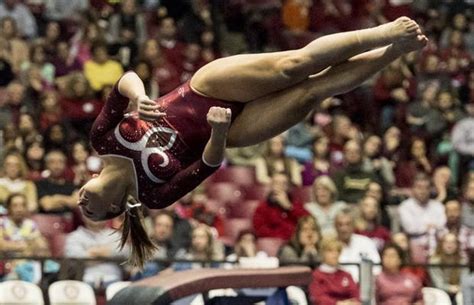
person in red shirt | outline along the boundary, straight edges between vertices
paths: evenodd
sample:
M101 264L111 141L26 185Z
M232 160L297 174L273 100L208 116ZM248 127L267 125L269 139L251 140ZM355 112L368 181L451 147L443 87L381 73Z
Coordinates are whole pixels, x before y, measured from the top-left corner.
M320 251L322 259L322 264L312 273L312 280L309 286L309 292L311 303L314 305L361 305L358 285L355 283L350 274L338 268L339 257L343 248L343 244L336 239L328 238L330 239L323 239L320 247Z
M308 215L301 202L292 200L289 194L289 190L290 186L288 177L282 173L276 173L272 176L271 183L271 190L268 198L259 205L255 211L253 218L253 225L257 237L269 237L280 238L286 240L290 239L294 231L300 217Z
M105 166L99 175L88 182L81 188L79 203L85 216L95 220L111 219L126 212L122 240L124 245L131 234L132 251L131 262L140 266L152 252L154 248L141 223L140 200L149 208L160 209L170 205L197 186L219 168L224 156L225 148L249 146L266 140L286 130L300 121L321 101L328 97L350 91L391 62L404 54L425 47L427 40L416 23L406 17L374 28L325 36L297 50L264 54L245 54L221 58L206 65L197 71L190 80L155 102L146 95L143 83L134 72L125 73L116 84L92 128L90 137L92 145L102 157Z

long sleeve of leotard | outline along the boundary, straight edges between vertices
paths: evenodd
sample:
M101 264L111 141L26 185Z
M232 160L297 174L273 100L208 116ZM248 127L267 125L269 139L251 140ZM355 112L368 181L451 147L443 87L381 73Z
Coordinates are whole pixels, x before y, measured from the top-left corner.
M96 119L92 127L90 134L90 140L93 147L101 153L102 153L98 147L102 141L102 137L108 132L116 127L121 120L123 119L125 111L127 110L129 103L129 99L126 97L121 95L118 90L118 81L113 88L106 101L100 113Z
M201 159L196 161L186 168L177 173L167 182L161 186L154 188L152 198L156 198L152 202L148 202L147 206L152 209L159 209L164 208L174 203L182 197L194 189L219 168L219 166L210 166Z

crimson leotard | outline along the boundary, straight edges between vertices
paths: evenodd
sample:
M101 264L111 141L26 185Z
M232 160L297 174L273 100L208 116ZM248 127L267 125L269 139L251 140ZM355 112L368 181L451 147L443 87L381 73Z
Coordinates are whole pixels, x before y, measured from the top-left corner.
M134 162L136 184L139 200L150 208L163 208L173 203L200 184L203 180L216 171L219 166L210 166L203 161L202 154L206 144L209 139L211 130L206 118L208 110L213 106L231 108L233 120L241 111L244 104L227 102L199 95L192 91L188 82L157 100L161 111L166 112L166 117L150 122L139 120L137 112L125 113L129 103L129 99L119 94L116 83L101 112L95 121L90 134L90 140L93 148L101 155L113 155L127 158Z

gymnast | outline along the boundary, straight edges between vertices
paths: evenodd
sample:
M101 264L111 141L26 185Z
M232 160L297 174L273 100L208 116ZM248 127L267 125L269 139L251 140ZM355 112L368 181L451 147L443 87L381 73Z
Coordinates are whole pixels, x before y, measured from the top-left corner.
M300 121L324 99L350 91L403 54L423 48L428 42L416 22L406 17L402 17L394 21L372 28L320 37L301 49L263 54L245 54L217 59L198 70L190 81L155 101L148 98L142 82L134 72L125 73L114 87L92 128L90 136L91 145L100 155L104 165L102 171L83 186L79 193L79 204L85 216L96 221L110 219L125 213L125 218L122 228L122 246L130 239L132 251L129 262L140 267L151 254L154 248L142 224L142 203L152 210L168 207L197 186L217 169L223 160L225 147L239 147L251 145L264 141L283 132Z

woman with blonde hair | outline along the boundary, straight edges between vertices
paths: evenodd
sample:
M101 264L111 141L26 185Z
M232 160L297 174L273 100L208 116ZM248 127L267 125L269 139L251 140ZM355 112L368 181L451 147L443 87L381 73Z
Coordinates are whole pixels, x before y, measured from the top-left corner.
M321 231L316 219L310 214L299 219L294 233L290 241L279 250L278 256L280 263L285 264L299 263L300 262L313 264L319 261L319 244L322 238Z
M309 286L309 291L310 299L313 305L361 305L359 289L357 285L350 274L338 268L339 257L343 248L343 244L335 238L323 239L320 246L321 260L322 264L313 272L312 281Z
M316 219L321 229L323 235L331 234L335 235L334 221L337 214L347 206L344 202L336 201L337 195L338 195L336 186L332 179L328 176L321 176L314 181L313 186L313 195L314 201L306 203L304 206L307 211Z
M22 155L13 152L6 155L3 162L3 176L0 180L0 202L5 202L8 196L14 193L23 194L26 198L28 211L33 212L37 210L37 190L35 184L31 181L27 179L28 173L28 168Z

